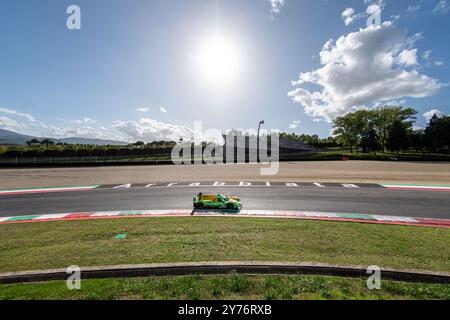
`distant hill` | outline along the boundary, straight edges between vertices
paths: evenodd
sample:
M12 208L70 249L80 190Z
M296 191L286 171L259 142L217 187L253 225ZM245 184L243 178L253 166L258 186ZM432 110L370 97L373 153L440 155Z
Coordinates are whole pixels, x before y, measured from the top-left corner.
M85 145L101 145L99 146L108 145L127 145L127 143L125 142L111 140L95 139L79 138L73 137L71 138L55 139L51 138L50 140L54 141L56 143L76 144ZM26 145L27 142L33 139L43 140L41 138L31 136L19 134L8 130L0 129L0 144L7 145Z
M35 138L35 137L19 134L11 131L0 129L0 144L7 145L26 145L26 142L30 140Z

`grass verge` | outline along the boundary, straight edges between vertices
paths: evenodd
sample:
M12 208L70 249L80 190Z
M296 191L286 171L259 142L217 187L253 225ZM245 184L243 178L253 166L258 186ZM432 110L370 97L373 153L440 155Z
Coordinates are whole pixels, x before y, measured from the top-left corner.
M416 227L286 219L251 219L195 217L181 218L118 219L102 220L50 222L22 224L0 225L0 272L35 270L57 268L65 268L71 265L77 265L81 267L106 265L181 262L222 261L263 261L312 262L332 264L362 266L377 265L384 268L409 269L450 272L450 230ZM116 239L116 234L128 234L127 239Z
M81 299L105 299L109 300L128 299L174 300L179 299L187 300L236 299L265 299L274 300L281 299L285 300L294 299L331 299L335 300L352 299L422 299L450 299L450 285L408 283L388 281L383 281L381 290L368 290L364 279L346 279L333 277L313 276L254 276L230 275L212 277L200 276L172 277L155 277L131 279L116 279L86 280L82 281L81 290L68 290L64 281L57 281L46 283L21 284L0 286L0 300L21 299L27 300L34 299L56 300Z
M425 154L412 152L396 154L398 153L375 153L377 154L369 153L356 153L356 151L353 153L342 151L330 151L326 152L321 152L309 154L290 154L282 155L282 160L301 161L312 160L316 161L321 160L340 160L344 157L350 160L361 160L384 161L450 161L450 154Z

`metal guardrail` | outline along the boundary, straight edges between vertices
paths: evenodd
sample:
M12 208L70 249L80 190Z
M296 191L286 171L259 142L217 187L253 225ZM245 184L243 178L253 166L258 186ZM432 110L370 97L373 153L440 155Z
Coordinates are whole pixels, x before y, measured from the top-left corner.
M363 278L367 277L367 269L360 267L334 266L318 264L286 263L267 262L201 262L197 263L177 263L138 265L128 265L95 267L81 268L82 279L126 278L132 277L167 276L202 275L221 275L233 273L256 275L311 275L334 276L354 278ZM66 280L68 276L66 268L53 270L31 271L4 273L0 274L0 283L5 284ZM450 275L447 273L440 273L383 269L382 274L383 279L389 280L409 282L432 283L446 284L450 283Z

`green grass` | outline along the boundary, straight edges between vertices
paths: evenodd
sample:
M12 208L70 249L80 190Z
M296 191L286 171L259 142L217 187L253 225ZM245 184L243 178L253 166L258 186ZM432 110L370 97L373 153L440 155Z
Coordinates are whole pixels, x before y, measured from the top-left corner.
M290 219L251 219L195 217L181 218L165 218L93 220L0 225L0 272L63 268L73 265L83 267L105 265L177 262L222 261L270 261L293 262L315 262L333 264L363 266L377 265L384 268L411 269L450 272L450 229L445 229L336 222L296 220ZM122 240L114 239L119 234L127 234L127 238Z
M129 279L81 280L81 290L68 290L64 281L57 281L45 283L6 285L0 286L0 300L21 299L65 299L106 299L110 300L125 299L149 299L153 300L166 299L174 300L181 299L195 300L230 299L255 299L259 300L322 299L365 299L450 299L450 285L406 283L389 281L382 281L380 290L368 290L365 280L318 276L246 276L233 274L226 276L214 276L156 277Z
M395 159L399 161L450 161L450 154L445 154L427 153L425 154L413 152L400 153L400 156L396 153L375 153L377 154L369 153L356 153L356 150L352 153L346 151L334 150L328 150L330 151L307 154L284 154L280 155L280 159L287 161L287 160L294 161L312 161L341 160L344 156L352 160L362 160L385 161L391 161Z
M356 150L354 153L346 152L332 151L330 152L318 153L311 155L311 158L317 160L326 160L332 158L339 158L346 157L352 160L388 160L397 159L400 161L414 161L412 160L421 161L421 160L428 161L450 161L450 154L432 154L428 153L424 155L423 153L409 152L397 154L398 153L375 153L377 154L369 153L356 153Z

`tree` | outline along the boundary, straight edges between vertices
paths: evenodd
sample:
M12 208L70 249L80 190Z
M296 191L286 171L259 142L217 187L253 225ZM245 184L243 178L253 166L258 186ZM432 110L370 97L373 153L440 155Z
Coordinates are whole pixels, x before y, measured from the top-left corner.
M412 148L417 152L423 152L425 144L425 133L423 129L413 129L415 130L411 130L408 136L408 143L411 148Z
M31 139L31 140L26 142L27 145L30 146L40 145L40 141L37 139Z
M337 118L334 123L336 139L344 145L349 147L352 153L355 146L358 153L361 146L363 152L371 151L375 153L381 150L392 150L396 151L401 150L405 151L408 145L408 141L407 137L411 130L416 118L414 116L418 113L414 109L397 106L387 106L373 110L359 110Z
M366 150L370 151L376 154L376 152L380 151L381 147L379 142L379 138L374 128L372 128L365 132L364 132L361 138L361 145L363 149L363 152L366 152Z
M368 110L359 110L353 113L353 120L355 123L354 125L357 132L358 138L358 152L360 145L363 149L364 154L368 150L366 149L373 150L372 147L377 151L379 150L376 147L374 141L369 141L378 135L374 132L373 121L373 112Z
M400 120L396 120L392 125L389 131L388 136L389 136L388 143L388 147L389 151L393 152L397 152L399 154L400 150L405 151L408 145L408 134L407 125L401 121Z
M400 122L404 124L407 128L411 128L414 123L416 119L417 111L411 108L404 108L400 106L384 106L384 107L375 109L373 112L373 121L374 127L379 138L380 144L384 150L388 149L388 143L390 139L389 133L390 133L395 122Z
M435 114L430 120L429 124L425 130L425 136L424 138L426 147L431 151L439 151L446 146L449 154L450 152L450 117L444 117L440 118Z
M40 143L42 145L48 146L52 146L55 145L54 141L51 140L47 138L43 139Z
M142 141L138 141L131 146L140 147L138 148L143 147L145 146L145 143Z
M336 137L337 141L350 148L350 152L353 153L353 148L358 146L359 139L358 138L358 130L359 128L357 123L356 118L354 113L350 113L344 116L337 117L333 124L335 129L333 133Z

